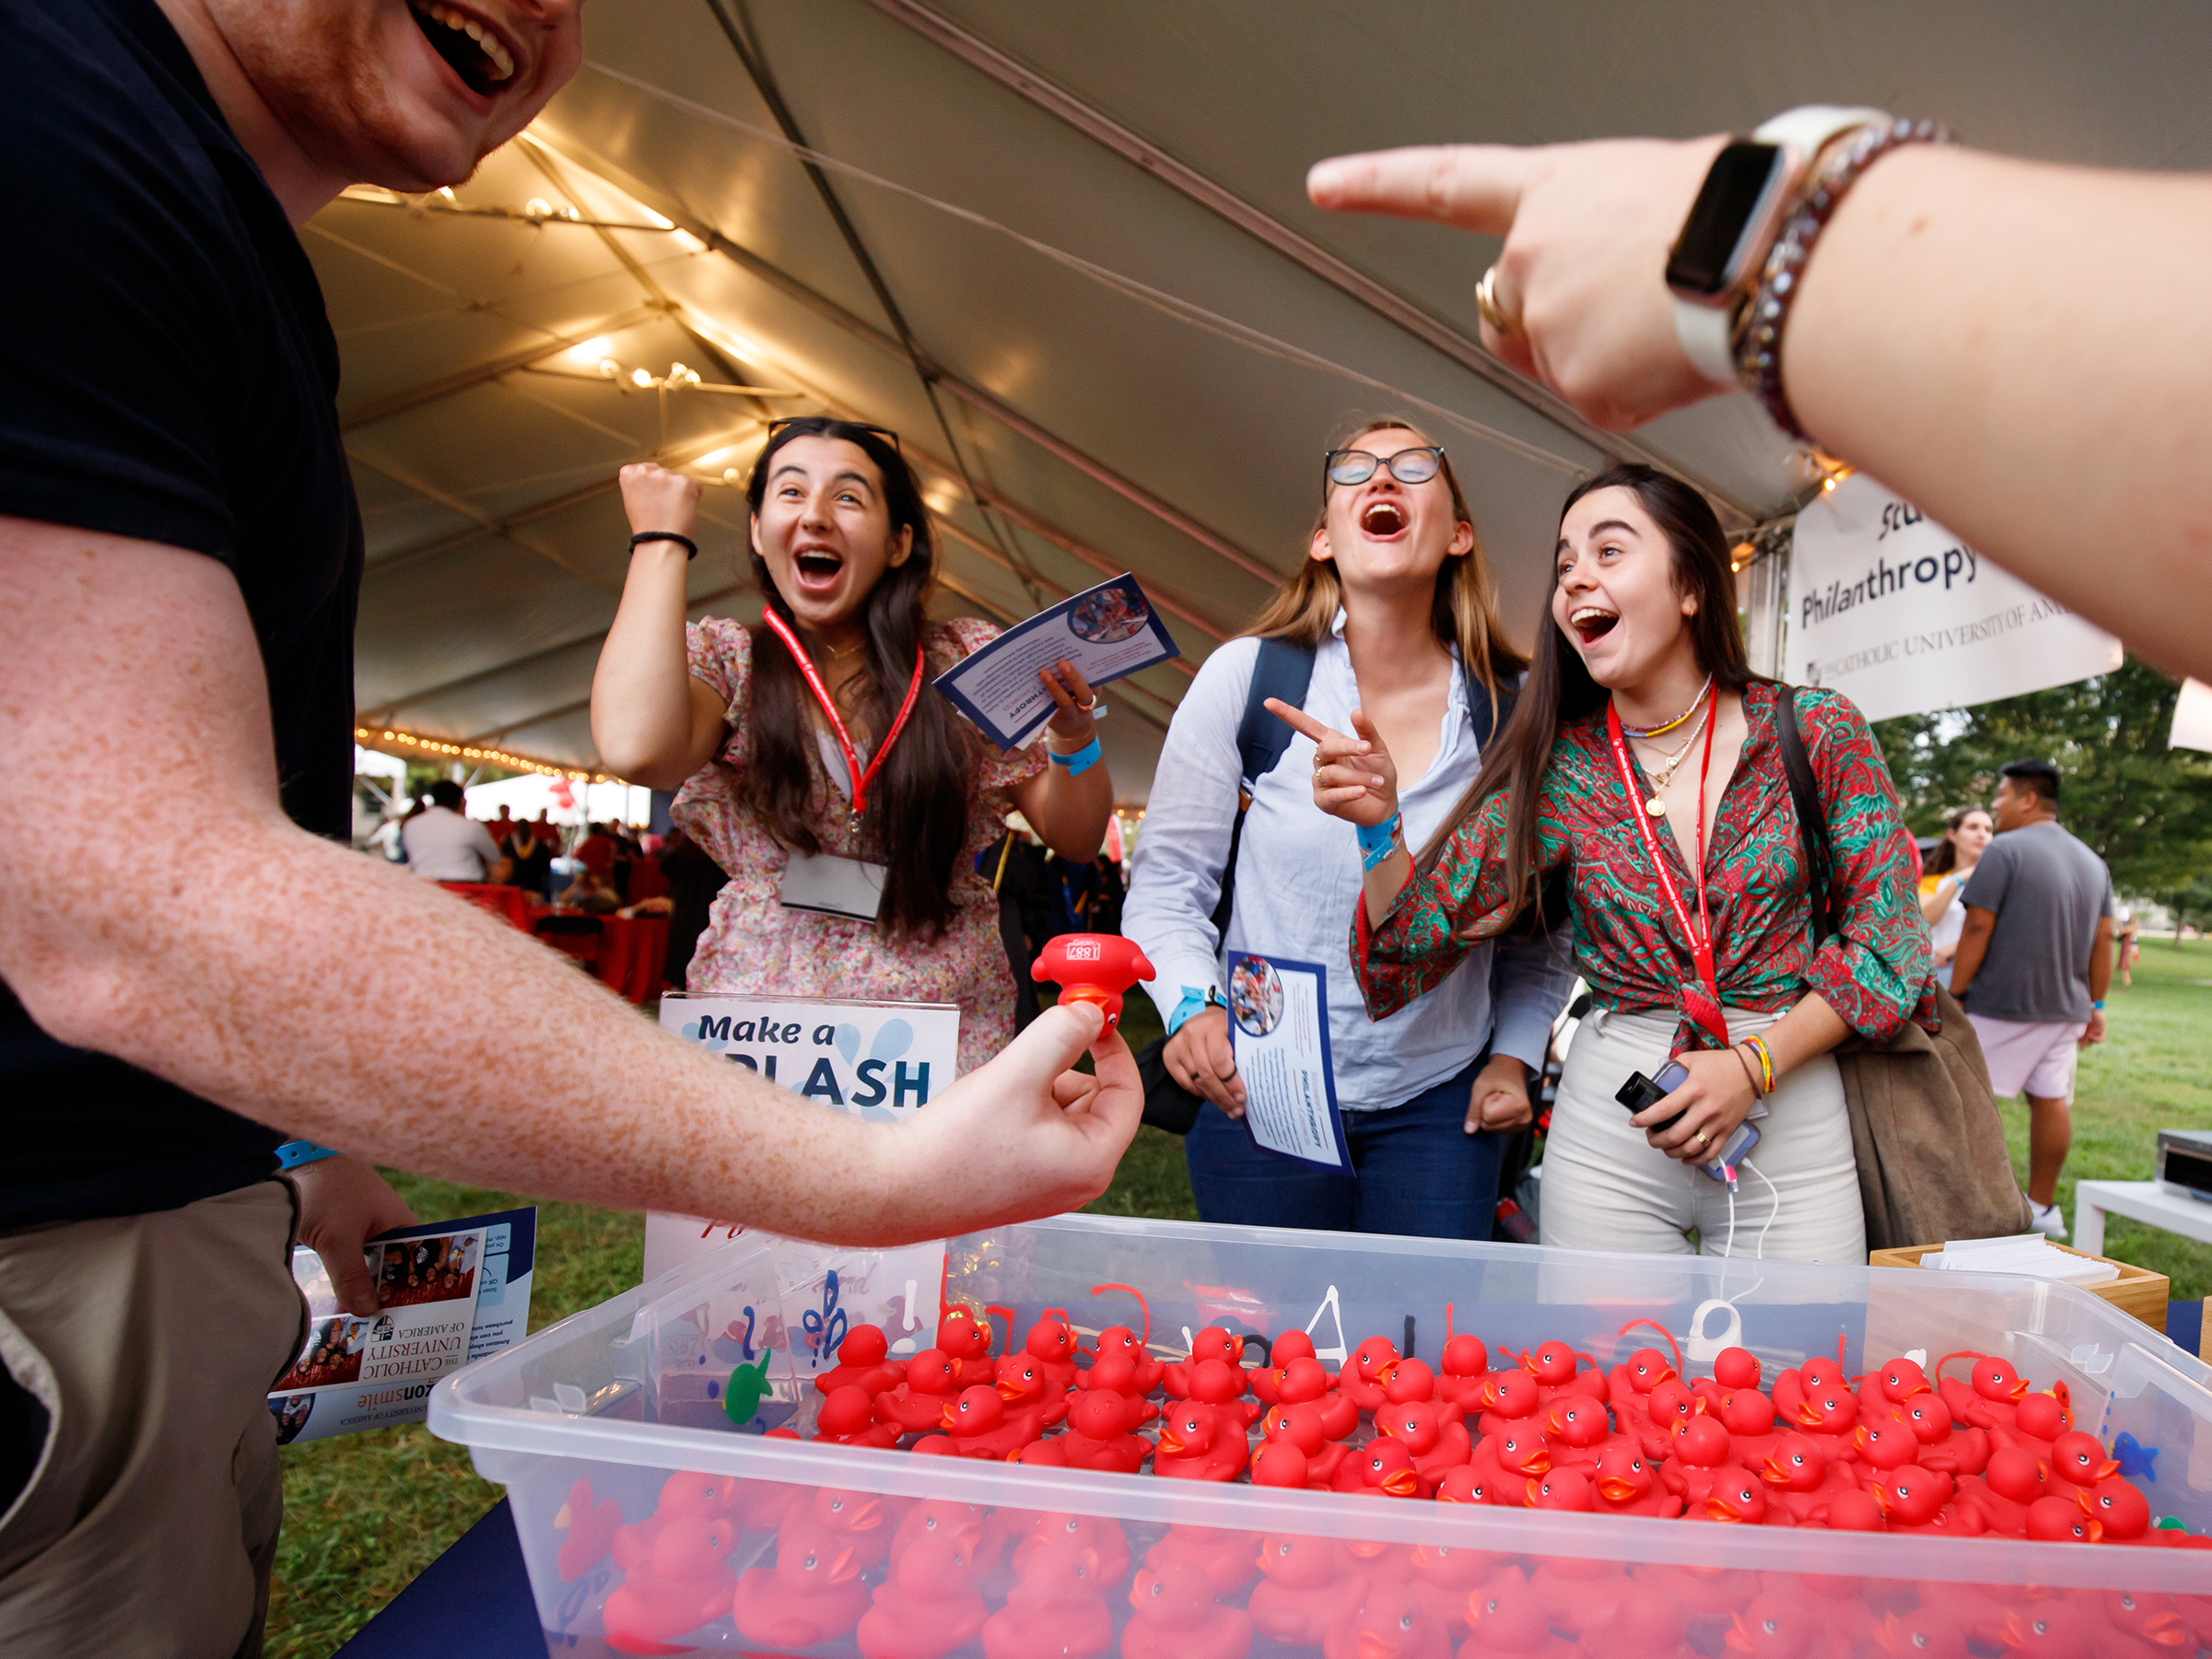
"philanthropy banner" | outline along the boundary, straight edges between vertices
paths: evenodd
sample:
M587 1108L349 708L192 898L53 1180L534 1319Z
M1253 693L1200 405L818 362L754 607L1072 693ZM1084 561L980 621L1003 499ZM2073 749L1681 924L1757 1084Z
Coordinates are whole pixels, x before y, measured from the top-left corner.
M1798 514L1794 533L1785 677L1795 683L1834 688L1850 696L1868 720L1984 703L2113 672L2122 664L2122 643L2001 569L1990 558L1862 473L1847 478Z

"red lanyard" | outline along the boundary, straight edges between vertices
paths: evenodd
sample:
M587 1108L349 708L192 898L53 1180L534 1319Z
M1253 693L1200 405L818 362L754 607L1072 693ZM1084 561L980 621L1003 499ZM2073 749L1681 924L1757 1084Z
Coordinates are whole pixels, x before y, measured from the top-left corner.
M1694 874L1699 924L1693 927L1651 828L1648 813L1637 787L1617 710L1609 698L1607 710L1609 736L1633 818L1661 884L1666 898L1691 948L1700 983L1681 985L1683 1011L1720 1048L1730 1046L1718 993L1703 870L1705 796L1717 711L1718 690L1715 687L1707 718L1700 775L1695 838L1697 856Z
M857 820L864 812L867 791L901 733L916 704L923 682L924 656L919 649L912 679L903 702L890 728L864 773L860 768L856 751L836 705L800 639L771 606L764 609L764 620L787 647L827 717L848 767L851 789L851 812Z

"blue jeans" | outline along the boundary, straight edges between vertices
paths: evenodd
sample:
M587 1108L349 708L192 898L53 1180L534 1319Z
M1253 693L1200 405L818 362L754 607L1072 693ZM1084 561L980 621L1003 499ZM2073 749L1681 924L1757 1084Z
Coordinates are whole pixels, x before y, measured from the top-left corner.
M1491 1238L1505 1136L1489 1131L1469 1136L1463 1127L1479 1062L1396 1107L1342 1113L1356 1178L1326 1173L1258 1149L1244 1126L1207 1103L1185 1140L1188 1174L1200 1217L1209 1222L1480 1240Z

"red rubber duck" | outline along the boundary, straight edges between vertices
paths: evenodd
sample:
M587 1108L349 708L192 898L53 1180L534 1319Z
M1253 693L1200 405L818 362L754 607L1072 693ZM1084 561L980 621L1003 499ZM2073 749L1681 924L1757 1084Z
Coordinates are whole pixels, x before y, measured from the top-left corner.
M1005 1356L999 1361L994 1387L1002 1401L1008 1423L1024 1420L1031 1430L1030 1440L1065 1419L1068 1414L1067 1389L1054 1385L1047 1375L1045 1362L1026 1353Z
M1053 1390L1063 1395L1074 1385L1078 1370L1079 1343L1066 1320L1056 1314L1047 1314L1032 1325L1024 1338L1023 1352L1035 1361ZM999 1373L1003 1375L1003 1361Z
M1471 1464L1448 1471L1434 1495L1438 1501L1503 1506L1518 1506L1525 1502L1525 1479L1516 1481L1509 1490L1504 1478L1492 1466Z
M1769 1513L1778 1508L1798 1525L1807 1524L1837 1493L1853 1489L1847 1465L1832 1466L1824 1447L1801 1432L1793 1431L1782 1435L1759 1466L1760 1478L1769 1486Z
M2025 1536L2027 1509L2039 1499L2052 1495L2047 1481L2049 1465L2021 1447L2005 1447L1992 1451L1980 1478L1969 1475L1955 1477L1961 1502L1974 1505L1990 1531L2016 1537Z
M1334 1381L1317 1359L1302 1357L1293 1359L1281 1371L1277 1386L1278 1404L1283 1408L1303 1404L1315 1405L1328 1439L1340 1441L1359 1427L1360 1409L1356 1402L1333 1385Z
M2144 1539L2150 1519L2148 1499L2134 1484L2115 1474L2098 1480L2093 1486L2074 1488L2076 1501L2085 1515L2100 1524L2103 1541L2127 1543Z
M725 1513L709 1520L694 1514L672 1517L657 1536L649 1560L628 1570L626 1580L609 1595L603 1614L607 1644L620 1653L638 1654L663 1654L685 1650L668 1645L673 1639L720 1618L729 1609L739 1581L724 1560L741 1535L734 1518Z
M1384 1389L1386 1404L1393 1405L1424 1402L1435 1405L1441 1421L1456 1421L1464 1416L1464 1409L1439 1389L1437 1377L1426 1363L1417 1359L1408 1358L1399 1361L1389 1368Z
M1731 1346L1722 1349L1715 1358L1713 1374L1714 1380L1723 1390L1760 1389L1762 1372L1761 1361L1749 1350L1739 1346Z
M1332 1484L1336 1491L1394 1498L1425 1498L1433 1495L1434 1486L1421 1477L1405 1444L1387 1436L1376 1438L1350 1456L1338 1472Z
M1490 1436L1515 1426L1541 1431L1540 1416L1544 1403L1535 1379L1518 1369L1508 1372L1493 1372L1487 1376L1479 1398L1482 1408L1476 1425L1479 1436Z
M1645 1462L1639 1447L1630 1441L1618 1438L1603 1447L1592 1485L1599 1508L1603 1513L1652 1515L1672 1518L1683 1513L1683 1500L1659 1484L1651 1466Z
M1659 1466L1660 1482L1685 1501L1686 1513L1696 1516L1703 1509L1715 1476L1726 1466L1730 1453L1729 1438L1725 1428L1712 1417L1699 1416L1687 1419L1675 1430L1672 1453Z
M618 1526L608 1542L615 1565L627 1574L646 1568L661 1530L675 1520L687 1517L709 1522L733 1513L738 1505L740 1483L733 1478L685 1471L671 1475L663 1483L654 1513L639 1522ZM793 1499L803 1489L792 1489Z
M1368 1580L1339 1540L1302 1536L1269 1536L1263 1539L1256 1560L1263 1579L1252 1591L1248 1607L1256 1630L1274 1641L1304 1646L1318 1645L1332 1627L1354 1615L1364 1597Z
M1715 1523L1757 1525L1767 1520L1769 1502L1766 1486L1740 1466L1728 1465L1716 1471L1709 1484L1702 1518ZM1701 1518L1695 1512L1689 1512L1692 1518Z
M988 1617L986 1605L975 1587L974 1555L982 1541L982 1527L971 1525L942 1530L913 1541L893 1566L890 1578L874 1589L871 1606L859 1619L855 1634L862 1659L940 1659L978 1638Z
M1268 1364L1251 1373L1249 1384L1255 1396L1266 1406L1271 1407L1281 1402L1277 1391L1282 1372L1294 1358L1315 1359L1315 1349L1310 1336L1302 1331L1286 1331L1278 1337L1270 1349Z
M1009 1421L1004 1402L996 1389L978 1385L964 1389L954 1402L944 1406L940 1424L944 1432L926 1436L912 1448L918 1454L1004 1461L1038 1438L1041 1430L1033 1425L1027 1412Z
M1141 1397L1158 1388L1165 1365L1147 1353L1136 1333L1124 1326L1112 1326L1101 1330L1096 1339L1097 1361L1118 1358L1128 1361L1134 1393ZM1118 1382L1112 1384L1093 1380L1087 1372L1078 1370L1076 1384L1083 1388L1114 1387L1118 1392L1130 1393L1133 1389Z
M1777 1426L1774 1409L1769 1397L1753 1387L1724 1390L1712 1412L1730 1435L1732 1459L1750 1468L1760 1465L1785 1431Z
M852 1549L863 1571L882 1563L889 1554L893 1536L892 1518L886 1501L872 1493L825 1487L813 1489L797 1511L810 1518L813 1525L836 1536Z
M953 1399L960 1373L959 1366L946 1351L933 1348L919 1351L907 1362L903 1380L889 1390L878 1393L874 1399L875 1412L882 1420L896 1424L903 1432L925 1432L939 1428L946 1407Z
M1095 1471L1137 1474L1153 1451L1153 1442L1124 1428L1124 1397L1102 1389L1076 1395L1067 1408L1068 1432L1025 1449L1024 1461L1029 1461L1025 1451L1057 1446L1061 1466Z
M1724 1641L1730 1653L1746 1655L1748 1659L1818 1659L1834 1650L1832 1629L1822 1610L1780 1589L1765 1588L1740 1611L1732 1614Z
M1338 1387L1360 1410L1372 1412L1383 1404L1387 1366L1400 1358L1394 1345L1387 1338L1377 1336L1365 1338L1346 1360L1339 1372Z
M2092 1435L2081 1431L2069 1431L2053 1443L2050 1474L2053 1480L2065 1485L2054 1489L2066 1496L2065 1486L2093 1487L2097 1482L2118 1473L2118 1463L2107 1456L2103 1445Z
M811 1494L812 1488L789 1483L750 1479L738 1482L736 1500L732 1512L745 1532L776 1531L789 1513ZM765 1437L798 1441L797 1431L788 1429L770 1430Z
M1106 1585L1095 1550L1063 1539L1033 1538L1026 1555L1017 1549L1017 1580L1001 1609L986 1619L981 1631L985 1659L1036 1659L1046 1654L1057 1659L1094 1659L1113 1646L1113 1618L1102 1593Z
M1425 1601L1410 1583L1380 1583L1370 1587L1357 1613L1328 1632L1323 1641L1323 1659L1453 1659L1447 1627L1432 1614Z
M752 1569L741 1577L734 1594L732 1611L738 1630L748 1641L785 1650L810 1647L850 1633L868 1603L868 1592L860 1581L861 1564L849 1544L814 1524L810 1516L791 1518L778 1533L776 1566Z
M1123 1008L1123 995L1135 982L1153 980L1155 969L1134 942L1116 934L1061 934L1048 940L1031 969L1034 981L1059 983L1062 1002L1090 1002L1103 1010L1108 1030L1117 1026Z
M1878 1478L1870 1489L1883 1510L1890 1531L1926 1531L1959 1536L1979 1536L1984 1526L1978 1511L1954 1504L1955 1484L1949 1476L1909 1463Z
M1476 1401L1491 1362L1486 1346L1473 1334L1463 1333L1453 1336L1446 1343L1440 1358L1441 1373L1437 1379L1437 1396L1459 1408L1462 1412L1476 1408Z
M1632 1582L1621 1563L1598 1559L1554 1556L1537 1558L1528 1582L1552 1629L1587 1641L1590 1631L1612 1623L1621 1600L1632 1592Z
M1665 1356L1655 1349L1645 1348L1635 1350L1625 1362L1613 1367L1607 1379L1608 1401L1624 1419L1621 1426L1626 1429L1632 1420L1640 1422L1644 1418L1646 1402L1651 1390L1662 1382L1677 1380L1677 1373Z
M1568 1342L1551 1339L1522 1354L1521 1368L1537 1380L1542 1398L1547 1404L1563 1393L1575 1392L1602 1400L1607 1397L1606 1379L1592 1361L1586 1368L1581 1362L1589 1357L1578 1354Z
M940 1320L936 1347L954 1361L957 1379L962 1386L994 1381L995 1368L988 1359L993 1339L988 1318L980 1318L965 1307L954 1307ZM908 1363L911 1381L912 1361Z
M1492 1659L1496 1655L1512 1655L1514 1659L1575 1659L1584 1653L1580 1646L1552 1633L1545 1609L1528 1583L1516 1571L1499 1574L1494 1582L1469 1592L1466 1613L1471 1634L1459 1649L1457 1659Z
M1531 1509L1591 1513L1598 1506L1592 1479L1582 1469L1555 1467L1541 1477L1532 1478L1526 1483L1526 1505Z
M1525 1426L1516 1426L1483 1437L1471 1454L1470 1464L1503 1492L1517 1492L1527 1478L1547 1473L1551 1466L1551 1451L1540 1432Z
M1432 1618L1455 1637L1465 1632L1468 1595L1493 1580L1501 1571L1513 1571L1509 1558L1490 1550L1425 1543L1413 1548L1408 1560L1414 1574L1410 1582L1425 1604Z
M1121 1643L1122 1659L1245 1659L1252 1645L1254 1625L1246 1610L1220 1606L1213 1598L1215 1592L1203 1571L1192 1562L1171 1559L1144 1568L1136 1576L1129 1595L1134 1616L1124 1630Z
M1840 1384L1824 1383L1808 1389L1796 1415L1795 1428L1823 1444L1833 1461L1855 1451L1852 1431L1857 1427L1858 1404L1856 1396Z
M1606 1405L1602 1401L1572 1392L1555 1398L1543 1411L1543 1433L1552 1448L1555 1465L1572 1465L1594 1469L1606 1445L1611 1441Z
M2101 1523L2083 1513L2078 1503L2068 1498L2054 1495L2036 1500L2027 1510L2025 1536L2032 1541L2095 1543L2102 1541Z
M1077 1373L1080 1385L1092 1392L1113 1393L1123 1401L1123 1428L1131 1431L1157 1419L1160 1408L1146 1398L1134 1364L1118 1351L1101 1355L1090 1369Z
M1219 1360L1211 1358L1193 1362L1187 1376L1188 1392L1185 1397L1214 1408L1218 1414L1234 1418L1247 1428L1263 1415L1269 1408L1246 1394L1246 1372Z
M1973 1361L1968 1378L1975 1397L1960 1415L1965 1423L1985 1429L2013 1428L2019 1404L2030 1388L2010 1362L1997 1356L1980 1356Z
M1892 1418L1868 1424L1863 1418L1852 1431L1853 1457L1875 1479L1893 1473L1905 1465L1918 1463L1919 1443L1907 1424Z
M1171 1478L1196 1479L1223 1482L1233 1480L1245 1469L1249 1451L1244 1425L1234 1418L1223 1419L1211 1407L1186 1399L1163 1415L1161 1431L1153 1460L1154 1474Z
M1047 1512L1037 1515L1026 1530L1016 1535L1011 1564L1017 1572L1021 1571L1029 1554L1049 1543L1068 1544L1091 1552L1096 1563L1091 1578L1101 1593L1114 1589L1129 1575L1130 1560L1127 1537L1119 1523L1110 1518L1061 1512Z
M904 1380L907 1361L889 1358L889 1341L881 1327L865 1324L853 1326L837 1349L838 1364L814 1377L813 1387L825 1396L845 1385L863 1388L870 1397L894 1388Z
M1441 1419L1436 1405L1425 1399L1403 1404L1388 1404L1375 1415L1377 1431L1404 1443L1422 1479L1432 1487L1451 1469L1470 1462L1473 1446L1462 1423Z
M1872 1414L1881 1406L1903 1407L1914 1399L1934 1393L1921 1366L1915 1361L1901 1356L1890 1361L1878 1370L1867 1373L1859 1380L1862 1414Z
M906 1552L917 1543L973 1529L978 1540L984 1540L987 1530L987 1515L974 1505L931 1498L911 1507L899 1520L889 1543L888 1557L895 1568ZM969 1551L972 1567L980 1567L989 1550L979 1544Z
M1293 1446L1304 1457L1302 1484L1314 1488L1329 1486L1350 1450L1341 1441L1328 1437L1321 1408L1310 1403L1273 1407L1262 1421L1269 1450L1282 1445ZM1290 1468L1287 1459L1278 1458L1268 1484L1285 1484ZM1258 1478L1257 1462L1254 1478Z
M589 1479L578 1479L553 1520L554 1526L568 1531L556 1555L563 1582L573 1582L606 1556L623 1523L621 1506L614 1501L596 1501Z
M2183 1614L2174 1596L2161 1593L2111 1590L2101 1593L2098 1605L2112 1630L2125 1642L2136 1644L2126 1650L2131 1656L2186 1653L2194 1653L2200 1645L2198 1634Z
M2108 1649L2099 1645L2103 1633L2083 1608L2054 1597L2037 1602L2027 1609L2017 1611L2007 1618L2004 1637L2005 1645L2024 1659L2104 1659Z
M1214 1596L1233 1595L1253 1584L1259 1576L1257 1554L1260 1536L1250 1533L1176 1524L1147 1551L1143 1565L1155 1570L1172 1561L1197 1567L1211 1588L1210 1593Z
M1190 1397L1191 1378L1196 1367L1205 1360L1213 1360L1241 1369L1242 1344L1223 1326L1206 1326L1192 1337L1189 1355L1184 1360L1166 1362L1163 1367L1162 1385L1169 1398L1181 1399Z
M844 1385L831 1392L817 1415L815 1439L826 1443L886 1449L895 1445L903 1431L900 1423L879 1421L874 1403L865 1389L857 1385Z
M1975 1427L1955 1429L1949 1408L1932 1391L1910 1401L1903 1408L1903 1419L1920 1444L1919 1462L1954 1475L1982 1474L1995 1446L1988 1431Z
M1293 1442L1278 1438L1267 1441L1251 1454L1250 1478L1253 1486L1289 1490L1321 1490L1327 1485L1312 1478L1310 1461Z
M1710 1415L1707 1401L1679 1378L1670 1378L1656 1384L1645 1398L1644 1420L1640 1428L1633 1430L1648 1458L1659 1462L1671 1455L1675 1435L1680 1425L1697 1417Z

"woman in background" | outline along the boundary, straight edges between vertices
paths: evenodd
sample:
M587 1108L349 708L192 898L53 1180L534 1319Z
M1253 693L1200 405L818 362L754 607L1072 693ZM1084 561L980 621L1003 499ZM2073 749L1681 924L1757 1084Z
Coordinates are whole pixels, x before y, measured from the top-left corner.
M1985 810L1969 807L1958 810L1949 815L1942 840L1925 862L1919 886L1919 902L1924 920L1928 924L1937 982L1949 988L1953 961L1965 922L1965 906L1959 896L1995 835L1994 821Z

